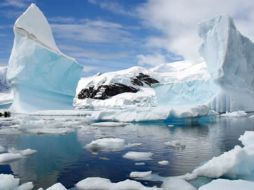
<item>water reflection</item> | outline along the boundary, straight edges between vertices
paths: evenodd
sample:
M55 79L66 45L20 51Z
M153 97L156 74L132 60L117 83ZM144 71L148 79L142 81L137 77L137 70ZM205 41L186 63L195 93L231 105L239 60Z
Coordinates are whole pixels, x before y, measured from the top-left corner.
M2 127L0 127L0 144L7 147L14 147L18 149L32 148L39 152L29 157L13 162L8 165L0 165L0 173L12 173L21 178L21 182L33 181L37 187L47 187L59 181L68 188L72 187L77 182L87 177L97 176L108 178L115 182L126 179L131 171L143 171L152 170L153 172L162 176L170 176L181 175L191 171L198 166L213 157L232 148L239 143L238 138L246 130L254 130L254 119L242 118L235 119L223 118L210 118L178 120L174 119L162 122L128 124L122 127L101 127L91 126L83 122L81 117L74 120L70 118L57 118L53 123L47 118L40 117L34 120L41 127L72 127L75 132L59 135L40 135L28 133L21 129L28 127L27 123L31 126L31 122L24 122L17 125L24 125L16 128L17 133L8 134L5 127L6 123L2 123ZM113 152L102 152L96 155L92 154L83 147L93 140L105 137L112 137L123 138L129 143L142 143L141 146L127 148L121 151ZM134 161L125 159L121 156L128 151L140 151L153 153L153 160L145 161L145 165L135 165ZM177 141L185 145L185 149L178 149L164 145L169 141ZM162 166L157 163L162 160L168 160L170 165ZM142 182L151 185L157 184L154 182ZM10 121L16 125L15 121ZM2 134L1 130L6 130ZM68 120L68 126L65 125Z

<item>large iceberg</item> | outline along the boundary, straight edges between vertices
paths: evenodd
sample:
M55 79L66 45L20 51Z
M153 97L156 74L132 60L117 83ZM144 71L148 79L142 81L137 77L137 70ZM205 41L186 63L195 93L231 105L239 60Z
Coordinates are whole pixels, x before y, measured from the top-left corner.
M140 67L135 67L121 71L106 73L87 78L83 78L79 81L74 100L74 106L79 109L86 108L98 109L103 108L112 108L119 109L115 118L111 112L111 117L102 117L106 114L101 114L101 119L109 119L122 120L123 108L130 114L129 120L140 120L140 116L144 119L165 119L172 116L189 117L193 117L208 114L209 110L213 110L217 112L229 112L241 110L250 111L254 111L254 78L253 74L254 68L254 46L252 42L241 34L236 28L232 19L227 16L220 16L200 24L199 34L203 41L199 51L202 57L200 63L195 63L188 61L180 61L172 63L160 65L154 68L148 69ZM116 85L124 85L125 88L133 88L136 89L132 91L116 90L111 87ZM149 84L145 83L140 76L145 76L151 80L156 82ZM143 110L149 110L145 115ZM103 96L107 93L112 96ZM132 118L133 112L136 116Z
M63 54L58 48L53 37L51 29L47 20L43 14L35 4L32 4L17 20L14 26L15 39L9 62L7 74L7 78L14 92L14 100L12 106L12 110L16 112L30 112L39 110L62 109L67 109L72 108L72 101L75 94L76 85L81 76L82 68L74 59Z

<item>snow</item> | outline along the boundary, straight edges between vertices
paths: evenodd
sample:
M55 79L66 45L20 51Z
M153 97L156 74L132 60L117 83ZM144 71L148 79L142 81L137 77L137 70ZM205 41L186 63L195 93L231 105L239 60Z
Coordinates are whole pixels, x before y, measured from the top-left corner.
M17 112L27 113L40 110L63 109L68 109L72 108L72 101L75 94L75 89L83 68L72 58L66 56L60 52L55 43L51 29L45 17L38 7L33 3L17 20L14 26L15 39L8 66L7 77L8 81L14 92L14 100L12 106L12 111Z
M130 173L129 177L132 178L145 178L151 176L152 172L153 171L146 171L142 172L134 171Z
M20 180L18 178L14 178L14 176L13 175L5 174L0 174L0 190L17 190L15 189L20 190L32 190L33 188L33 184L30 182L20 185Z
M219 115L222 117L246 117L247 115L248 114L244 111L237 111L233 112L229 112Z
M209 183L200 187L199 190L244 190L253 190L254 184L254 182L242 180L234 180L220 179L216 179Z
M158 163L159 165L163 165L164 166L169 164L169 161L165 160L160 161Z
M130 151L123 155L123 159L124 158L136 161L141 161L150 160L153 158L151 158L153 154L154 153L148 152L140 152Z
M132 180L128 180L122 181L115 183L113 183L108 179L97 177L90 177L81 181L76 184L76 188L79 190L161 190L160 188L152 187L146 187L144 186L140 183Z
M237 145L233 149L218 156L213 158L203 165L195 169L190 175L186 175L186 178L195 178L198 176L204 176L208 177L213 178L225 177L236 178L240 176L245 177L249 177L253 174L254 170L254 132L252 131L246 131L238 140L242 141L243 147Z
M45 190L67 190L61 183L57 183L48 188Z
M124 149L125 145L125 141L124 139L116 138L101 138L103 139L98 139L93 141L84 147L92 152L96 152L103 151L108 152L115 151L119 151L123 149Z

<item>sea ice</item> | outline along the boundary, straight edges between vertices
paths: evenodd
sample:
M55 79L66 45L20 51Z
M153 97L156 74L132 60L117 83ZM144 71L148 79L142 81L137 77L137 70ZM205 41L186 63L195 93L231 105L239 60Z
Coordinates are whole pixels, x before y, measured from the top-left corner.
M92 152L96 152L105 151L105 152L118 151L123 150L126 145L125 146L125 141L124 139L116 138L101 138L103 139L98 139L93 141L84 147Z
M163 161L159 161L158 164L161 165L168 165L169 163L169 161L165 160L161 160Z
M20 185L20 180L18 178L14 178L14 176L13 175L5 174L0 174L0 190L32 190L33 188L33 184L30 182Z
M209 183L200 187L198 190L253 190L254 188L254 182L242 180L234 180L220 179L216 179Z
M61 183L57 183L48 188L45 190L67 190Z
M23 156L19 153L4 153L0 154L0 163L8 162L16 160L23 158Z
M223 114L219 115L222 117L237 117L235 118L240 117L246 117L247 115L248 114L244 111L236 111L232 112L227 112Z
M183 179L176 177L170 177L165 179L162 185L163 190L196 190L196 188L189 183Z
M148 152L138 152L130 151L123 155L123 159L124 158L132 160L139 161L151 160L153 158L151 158L153 154L154 153Z
M135 171L131 172L129 176L131 177L129 178L146 178L150 176L151 176L152 172L153 171L138 172L140 171Z

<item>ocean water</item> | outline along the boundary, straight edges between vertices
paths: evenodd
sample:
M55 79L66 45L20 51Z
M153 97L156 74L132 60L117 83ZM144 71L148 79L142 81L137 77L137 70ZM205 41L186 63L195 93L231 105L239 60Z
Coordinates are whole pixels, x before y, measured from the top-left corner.
M68 188L72 188L77 182L87 177L102 177L110 179L113 182L121 181L129 178L130 171L151 171L155 174L161 176L175 176L182 175L191 171L213 157L231 149L236 145L241 145L237 138L247 130L254 131L254 119L246 117L240 118L233 118L211 117L188 119L173 119L163 122L127 123L120 126L97 126L92 123L85 121L83 117L70 117L66 116L62 117L30 117L17 116L13 117L0 119L0 145L9 148L24 149L29 148L37 150L35 154L22 159L0 165L0 173L12 174L20 178L22 182L32 181L38 189L40 187L46 188L57 182L61 183ZM141 143L141 146L127 147L119 151L109 152L97 152L96 154L86 149L84 146L94 140L106 137L112 137L125 139L126 143ZM122 157L127 151L153 152L152 160L137 162L144 162L144 165L136 165L137 161L129 160ZM147 186L160 186L161 181L140 181ZM169 141L177 141L182 145L180 148L164 145ZM167 160L170 164L162 166L157 163L162 160ZM193 183L198 185L198 182Z

